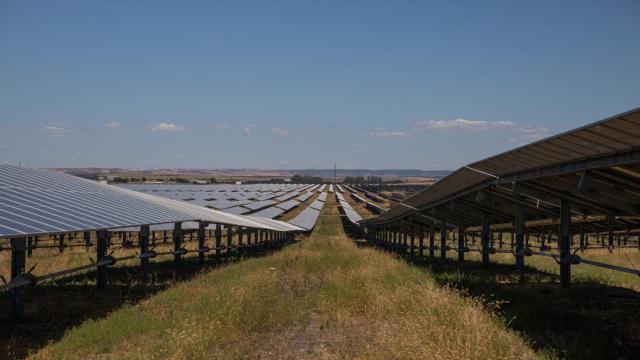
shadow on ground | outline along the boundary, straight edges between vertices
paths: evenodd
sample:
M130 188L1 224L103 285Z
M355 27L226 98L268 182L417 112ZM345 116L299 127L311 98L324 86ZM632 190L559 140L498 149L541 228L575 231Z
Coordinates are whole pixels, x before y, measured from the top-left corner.
M507 326L523 335L539 353L552 357L575 359L640 359L640 293L630 289L606 285L585 280L574 281L571 289L562 289L559 285L559 277L527 266L525 283L519 283L513 266L493 263L489 268L483 268L480 261L468 261L460 262L433 258L415 259L407 257L407 261L417 266L427 268L441 285L459 289L463 295L482 298L488 309L494 312Z
M213 255L205 265L199 265L197 257L183 258L181 265L175 268L171 259L153 262L150 267L150 275L151 283L145 285L140 282L140 272L138 266L118 267L109 268L109 286L102 290L97 289L95 284L96 272L92 271L63 278L54 282L43 283L27 289L25 299L25 318L21 320L13 320L8 317L7 310L0 313L0 358L23 358L49 344L58 340L69 330L90 319L100 319L127 304L135 304L179 282L189 280L201 272L230 263L222 261L218 266ZM9 310L9 293L1 293L0 297L1 309ZM257 257L266 255L261 253L251 257Z

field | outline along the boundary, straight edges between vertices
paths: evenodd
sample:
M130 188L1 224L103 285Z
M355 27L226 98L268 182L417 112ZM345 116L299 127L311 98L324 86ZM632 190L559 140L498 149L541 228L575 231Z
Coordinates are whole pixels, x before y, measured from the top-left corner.
M29 290L27 307L33 309L29 320L22 324L3 322L1 344L8 357L63 358L402 358L464 359L471 358L635 358L638 353L640 301L638 279L633 276L590 267L575 267L574 288L567 291L557 287L557 267L550 258L527 257L527 284L517 284L513 271L511 255L492 255L495 265L488 269L481 267L475 254L468 254L464 265L453 260L413 259L366 247L359 247L343 233L334 196L329 196L318 223L312 234L278 252L266 256L204 268L198 266L194 257L187 257L181 271L174 271L169 258L159 260L152 266L155 282L146 286L139 284L135 261L109 270L112 284L107 291L96 291L92 273L78 275L50 284L43 284ZM87 253L75 249L59 255L33 259L42 262L38 271L49 272L86 262ZM601 250L591 250L588 257L636 267L640 259L636 249L626 249L615 257ZM365 210L352 202L359 212L366 216Z

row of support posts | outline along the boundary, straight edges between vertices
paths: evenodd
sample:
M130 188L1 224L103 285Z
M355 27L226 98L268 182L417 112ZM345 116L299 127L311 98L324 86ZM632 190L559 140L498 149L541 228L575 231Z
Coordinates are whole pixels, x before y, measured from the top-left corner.
M28 279L31 275L25 273L26 259L31 252L33 244L33 237L19 237L10 239L11 251L11 281L24 281L24 285L14 287L10 289L10 317L19 319L24 317L24 301L26 285L30 283ZM238 235L238 247L233 246L233 232L231 227L227 225L227 257L240 256L246 251L247 256L252 254L256 246L260 246L264 250L268 247L280 247L295 239L295 233L284 233L260 229L248 229L241 227L235 228ZM110 238L108 230L96 230L96 285L98 289L106 289L108 282L108 267L116 262L108 253ZM154 252L149 250L150 232L150 225L143 225L140 230L139 241L141 279L143 283L149 283L149 259L155 256ZM173 231L174 255L173 262L176 267L181 266L181 256L187 252L182 246L183 234L181 222L175 222ZM206 245L206 222L200 222L197 233L198 247L198 260L200 264L205 264L205 253L209 251ZM218 223L215 230L215 257L218 264L221 260L222 228ZM87 247L91 245L90 232L83 232L83 239ZM64 250L64 233L57 236L60 251ZM163 231L163 239L167 238L167 232ZM246 234L246 246L242 243Z
M414 232L417 227L418 243L418 256L423 257L424 251L425 229L423 225L410 226L397 224L383 224L367 226L366 237L368 241L379 246L394 249L406 253L407 246L406 239L408 231L411 241L409 254L414 257ZM560 256L560 283L562 288L568 288L571 284L571 264L572 260L571 247L572 240L571 227L571 202L567 199L562 199L560 206L560 220L558 244ZM525 209L520 201L515 201L514 231L511 237L511 241L515 257L515 267L520 279L524 280L526 249L528 245L525 223ZM490 254L496 251L492 246L490 224L490 216L488 211L484 210L481 214L481 249L482 267L490 267ZM466 236L463 218L459 216L457 223L457 246L458 260L463 262L466 249L465 244ZM445 260L447 249L447 220L443 217L440 221L440 258ZM429 225L429 257L435 257L435 236L434 225L432 221ZM610 221L608 238L609 244L613 244L613 236L612 227ZM584 246L585 238L584 229L580 228L580 245ZM503 243L501 230L498 234L498 240L500 247ZM403 245L400 242L400 238L404 239Z

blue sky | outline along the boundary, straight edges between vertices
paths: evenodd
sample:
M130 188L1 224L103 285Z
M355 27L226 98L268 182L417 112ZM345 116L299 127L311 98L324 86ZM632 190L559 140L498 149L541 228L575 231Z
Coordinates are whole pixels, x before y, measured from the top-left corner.
M640 106L640 1L265 1L49 1L9 0L0 2L0 161L35 166L97 166L147 168L168 167L197 168L330 168L335 161L342 168L396 168L451 169L522 144Z

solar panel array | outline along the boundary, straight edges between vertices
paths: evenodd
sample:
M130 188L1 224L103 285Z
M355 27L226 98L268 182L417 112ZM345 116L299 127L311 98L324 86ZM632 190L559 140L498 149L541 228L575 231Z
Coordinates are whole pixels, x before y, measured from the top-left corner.
M312 192L308 192L296 198L296 200L301 201L299 202L304 202L310 198L313 194Z
M118 228L141 225L193 221L202 221L283 231L293 231L297 229L281 221L257 222L249 218L204 208L196 205L133 191L51 171L0 164L0 237L81 231L99 229Z
M326 200L327 196L327 192L322 192L314 201L295 218L288 221L291 224L304 228L308 230L312 230L315 225ZM307 193L303 195L305 201L314 194L312 193ZM297 198L297 200L300 200L302 196ZM309 190L313 191L314 187Z
M316 185L288 184L246 184L242 185L226 184L198 185L186 184L125 184L120 186L129 189L177 200L186 201L190 203L218 210L224 210L249 204L253 202L273 199L278 202L285 201L296 196L302 192L307 191ZM239 209L233 209L234 213L240 213Z
M274 206L273 207L269 207L260 211L253 213L248 216L252 217L261 217L271 219L273 219L279 216L285 212L286 211L282 209Z
M300 202L294 199L281 203L274 206L276 206L277 207L284 210L284 211L288 211L294 208L300 204Z
M329 187L328 191L329 193L333 193L334 192L334 188L333 184L330 184Z
M317 210L321 210L323 208L324 204L324 202L319 200L320 199L316 199L309 207Z
M348 219L350 223L354 225L358 225L358 221L359 221L363 219L352 207L349 203L344 200L343 196L341 200L340 198L341 196L338 197L339 204L343 211L345 215ZM340 195L342 194L338 194L336 195Z
M243 205L243 207L244 207L250 210L260 210L264 208L268 207L276 203L276 201L272 200L261 200L263 201L258 201Z
M215 207L231 214L246 215L253 217L261 217L273 219L294 208L314 194L309 191L317 185L284 185L280 184L224 185L179 185L161 186L157 189L158 185L135 185L131 187L142 191L163 194L202 206ZM291 199L301 194L297 200Z
M336 185L337 188L340 193L343 193L344 191L342 187L340 186L342 185Z
M307 207L297 216L293 219L287 222L291 224L307 230L311 231L314 227L320 214L320 211L312 208L311 207Z

